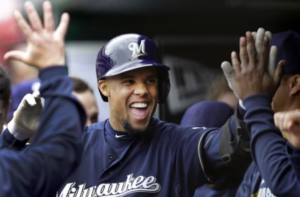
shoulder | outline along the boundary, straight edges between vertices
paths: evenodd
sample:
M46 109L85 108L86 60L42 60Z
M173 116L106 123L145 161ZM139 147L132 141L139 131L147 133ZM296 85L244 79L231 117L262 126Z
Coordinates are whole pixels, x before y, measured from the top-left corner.
M85 127L85 132L83 134L83 141L85 142L89 141L88 142L92 141L96 139L101 139L103 135L104 129L105 124L106 120L104 121L100 121L102 122L95 123L89 126Z
M211 130L211 128L209 129L205 127L182 126L174 123L172 123L167 122L154 118L153 118L152 123L151 130L161 137L167 136L168 138L172 138L172 140L179 139L186 136L187 137L192 136L199 137L204 133L209 130Z

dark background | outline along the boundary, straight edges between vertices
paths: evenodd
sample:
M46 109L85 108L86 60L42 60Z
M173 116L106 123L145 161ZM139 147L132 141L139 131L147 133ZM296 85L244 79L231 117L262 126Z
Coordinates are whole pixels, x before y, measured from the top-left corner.
M138 33L146 35L156 41L160 48L163 55L170 55L196 61L208 67L220 70L220 63L224 60L229 60L231 50L238 50L238 40L247 30L256 31L259 27L263 27L268 30L274 33L292 29L296 31L300 30L299 20L300 18L300 0L211 0L207 1L201 0L102 0L86 0L84 1L72 1L73 3L67 4L64 10L70 13L72 20L67 40L108 40L118 35L126 33ZM170 113L167 105L160 106L160 118L169 121L179 123L184 112L185 111L175 114Z

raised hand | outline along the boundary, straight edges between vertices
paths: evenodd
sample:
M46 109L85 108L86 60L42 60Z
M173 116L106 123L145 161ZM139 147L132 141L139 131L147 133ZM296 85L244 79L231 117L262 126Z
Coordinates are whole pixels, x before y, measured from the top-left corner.
M19 11L14 11L14 16L17 23L27 42L27 48L25 52L19 51L9 51L4 55L4 59L8 60L12 59L21 61L29 65L40 69L55 65L65 65L65 57L64 40L67 30L69 22L69 16L66 12L61 16L61 20L59 25L57 29L55 30L54 20L51 3L48 1L43 2L44 22L44 27L34 6L31 2L26 2L24 5L31 25L28 24Z
M256 94L267 94L272 98L280 82L281 76L282 71L283 61L279 62L279 63L274 72L274 76L273 77L269 74L268 69L269 45L269 38L265 35L261 46L261 52L257 53L253 37L251 32L247 32L245 37L240 37L240 55L239 53L240 61L236 52L232 52L231 58L232 60L235 87L236 89L236 93L242 100L251 95Z
M274 114L274 120L275 124L281 131L287 140L296 148L300 149L300 110L292 110L294 111L279 112Z
M234 76L234 71L232 66L230 62L226 61L224 61L223 63L222 61L221 67L226 78L229 86L233 92L234 92L238 99L240 99L236 92ZM253 39L255 40L255 47L258 54L260 54L262 46L264 36L266 35L269 39L270 41L272 36L271 32L267 31L266 32L263 28L259 28L257 32L252 32ZM269 60L268 68L270 75L273 76L274 74L276 63L277 51L277 47L275 46L270 47ZM257 56L257 61L259 61L259 56Z

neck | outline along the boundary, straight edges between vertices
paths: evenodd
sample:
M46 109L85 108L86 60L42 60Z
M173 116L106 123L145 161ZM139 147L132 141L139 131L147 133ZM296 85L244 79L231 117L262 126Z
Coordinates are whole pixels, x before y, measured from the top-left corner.
M110 117L109 120L109 122L111 126L115 131L124 132L125 132L125 131L121 122L119 119Z

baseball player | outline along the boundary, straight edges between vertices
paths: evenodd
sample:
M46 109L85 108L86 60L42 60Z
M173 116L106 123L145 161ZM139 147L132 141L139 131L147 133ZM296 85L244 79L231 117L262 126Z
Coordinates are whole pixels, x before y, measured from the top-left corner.
M161 121L152 117L157 103L165 100L169 90L168 67L162 64L156 47L150 39L144 36L135 34L126 34L117 37L108 42L100 51L97 58L96 68L98 80L98 86L103 100L108 102L110 109L110 119L90 126L84 136L85 149L81 163L75 172L69 177L57 196L66 197L79 195L86 196L193 196L195 189L204 184L210 182L214 183L226 180L233 168L237 170L248 163L247 144L247 138L239 129L240 135L236 135L234 117L224 126L220 129L209 129L198 127L185 127ZM242 66L250 69L243 72L243 77L237 76L240 98L244 99L252 95L250 99L268 107L270 102L268 96L253 94L264 93L272 96L279 81L280 65L277 68L274 80L265 72L266 56L260 55L262 60L257 64L243 61ZM253 50L254 43L251 33L247 36L248 44L242 39L240 49L244 50L247 46ZM268 39L264 40L262 54L265 54L268 49ZM256 83L257 78L265 78L265 83ZM251 59L256 58L256 53L248 53ZM228 137L239 143L229 143ZM260 116L260 110L255 110ZM232 149L239 151L233 153ZM248 108L255 108L253 105Z
M86 126L88 126L94 123L98 122L98 108L95 97L93 91L86 82L79 78L75 77L69 77L72 79L73 83L73 90L72 92L83 106L86 112L87 118Z
M260 123L259 115L257 120L246 121L249 130L256 130L256 132L251 132L252 138L251 144L252 154L254 162L250 166L244 177L243 183L240 186L236 196L270 197L274 196L291 197L295 197L300 195L299 164L299 146L296 142L300 139L299 134L292 132L286 132L290 143L283 139L279 130L272 124L268 126L258 127ZM272 44L277 46L278 50L278 58L285 60L284 73L279 87L273 98L272 107L275 112L299 109L300 107L299 89L300 85L300 68L299 64L300 36L297 32L290 31L279 33L274 35L272 39ZM260 118L267 119L271 122L273 121L273 111L262 108L261 111L264 111L264 116L260 116ZM250 118L255 115L252 110L247 110L246 115ZM280 113L275 118L275 124L282 125L280 121ZM285 126L279 126L285 132ZM248 104L247 102L246 109Z
M221 129L196 127L185 127L161 121L152 117L158 103L163 103L168 95L170 87L168 73L169 67L163 65L157 48L153 41L143 35L135 34L125 34L112 39L99 52L96 64L96 68L99 90L103 100L108 102L110 113L109 119L89 126L83 136L84 150L80 165L67 179L56 195L60 197L92 196L193 196L195 189L206 183L214 183L224 181L231 173L232 169L238 170L250 163L249 144L248 135L242 123L234 116ZM265 71L266 63L265 55L268 50L268 38L263 42L262 53L250 53L255 50L253 37L247 33L247 43L243 37L241 40L241 49L244 53L246 46L253 50L245 53L252 59L261 56L259 63L242 61L241 68L250 68L242 71L243 77L236 63L234 67L237 73L235 77L237 92L242 100L250 96L250 102L254 100L268 107L265 103L269 104L268 96L273 96L274 90L279 82L279 65L274 79ZM255 111L261 116L261 112L253 106L247 106ZM245 113L240 107L238 116L242 117ZM268 95L256 95L264 92ZM255 83L262 80L266 83Z
M31 3L25 3L28 14L32 26L29 26L19 12L15 12L15 16L20 27L29 45L26 52L12 51L5 54L4 59L15 59L20 60L39 69L39 77L42 83L40 91L45 100L45 104L41 118L35 142L22 152L3 148L12 146L15 149L21 148L26 141L23 139L27 131L19 130L31 121L31 116L23 116L24 109L27 113L27 105L40 106L40 99L36 97L26 97L16 112L15 116L8 126L10 131L17 131L11 133L7 130L1 135L0 152L0 197L18 197L16 196L29 197L54 196L57 190L65 179L75 168L79 162L82 151L82 144L80 137L86 120L84 110L77 100L71 95L72 87L72 82L67 76L67 71L65 67L59 66L52 66L64 64L65 60L63 44L63 39L67 28L68 20L68 15L63 15L60 25L54 33L48 18L53 18L49 2L44 2L45 20L45 28L42 27L36 12ZM1 85L7 86L7 76L4 76L5 80L1 80Z

